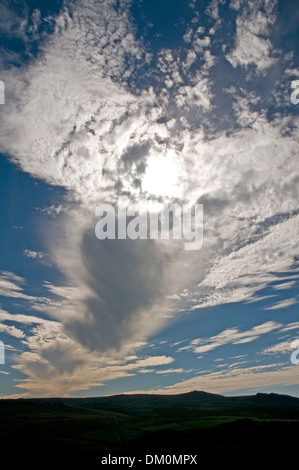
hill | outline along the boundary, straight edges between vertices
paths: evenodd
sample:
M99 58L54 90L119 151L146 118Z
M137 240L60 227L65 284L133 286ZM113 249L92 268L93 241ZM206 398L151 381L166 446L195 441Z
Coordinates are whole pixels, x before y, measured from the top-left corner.
M299 398L284 395L260 393L250 396L226 397L199 391L193 392L177 395L120 395L90 398L65 398L11 399L0 400L0 436L2 448L18 450L31 449L74 451L103 452L178 452L203 452L211 450L243 450L247 452L254 450L297 450L297 439L299 428Z

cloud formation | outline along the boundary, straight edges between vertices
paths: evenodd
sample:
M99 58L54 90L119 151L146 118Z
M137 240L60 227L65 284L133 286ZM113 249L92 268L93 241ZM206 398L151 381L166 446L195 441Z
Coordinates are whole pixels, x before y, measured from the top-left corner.
M227 329L212 337L207 339L202 338L200 339L195 339L191 341L190 345L179 348L179 350L190 350L196 354L201 354L212 350L219 347L229 344L241 344L251 342L258 339L263 335L271 332L281 327L281 324L271 321L269 321L262 324L258 325L247 331L241 331L237 328L233 328Z
M254 66L259 73L263 73L277 61L273 54L273 47L268 37L271 27L276 19L275 11L276 1L269 1L260 0L253 2L242 2L242 13L238 15L236 22L236 28L235 47L227 56L227 58L235 68L239 64L247 69L250 65ZM236 2L232 2L232 7L236 8Z
M0 282L1 294L30 302L34 311L43 311L51 322L36 324L26 342L27 351L20 357L18 367L28 378L20 385L33 393L67 393L81 387L86 388L129 372L126 368L101 367L96 371L96 365L112 356L116 358L132 353L177 310L172 304L174 293L180 300L182 309L196 309L219 304L255 298L256 292L273 281L273 273L290 271L298 254L299 217L298 212L298 119L294 118L290 127L287 117L269 114L262 96L235 87L227 89L227 95L234 96L231 107L224 105L223 114L229 123L226 129L216 117L219 104L224 99L217 88L217 72L225 59L238 84L241 73L253 71L249 79L265 76L277 59L273 53L269 36L275 20L275 2L230 2L236 13L236 32L232 44L225 44L218 56L214 55L213 40L222 24L220 14L222 2L212 1L206 12L215 26L208 31L195 23L187 27L180 52L162 48L155 58L136 33L127 1L100 0L67 2L55 20L54 32L43 44L37 57L30 64L5 69L3 78L7 85L7 105L0 119L1 150L30 175L68 190L69 209L49 208L48 212L61 214L59 224L53 224L48 243L52 259L65 278L64 285L45 284L50 296L40 299L26 294L23 279L11 273L3 273ZM179 242L96 240L94 233L94 210L98 202L114 202L123 195L130 203L138 201L145 210L151 203L164 204L171 202L204 204L204 246L197 254L184 252ZM224 332L206 344L193 346L197 354L223 344L251 341L265 332L261 324L246 333L235 329ZM164 171L171 168L176 182L174 193L163 192L150 175L158 160L165 162ZM41 253L25 250L25 256L42 258ZM269 321L264 328L271 331L278 326ZM143 80L145 74L155 85L147 86ZM281 308L288 305L277 303L273 308Z
M298 373L295 366L289 366L279 367L279 364L264 366L254 366L246 368L241 367L204 374L192 378L166 387L162 389L153 389L149 393L166 394L175 394L186 393L192 390L203 390L212 393L223 393L242 390L251 390L253 393L264 388L277 386L296 385L298 380Z

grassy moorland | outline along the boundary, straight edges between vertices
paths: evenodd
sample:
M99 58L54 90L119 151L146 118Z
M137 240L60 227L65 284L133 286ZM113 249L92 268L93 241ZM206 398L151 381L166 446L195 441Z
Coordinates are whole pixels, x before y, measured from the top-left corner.
M251 396L227 397L195 391L190 393L178 395L124 395L96 398L60 398L0 400L0 441L2 449L14 449L14 451L37 448L45 451L66 450L129 452L196 452L211 450L267 450L271 451L284 450L294 450L298 448L299 422L299 398L274 394L259 394Z

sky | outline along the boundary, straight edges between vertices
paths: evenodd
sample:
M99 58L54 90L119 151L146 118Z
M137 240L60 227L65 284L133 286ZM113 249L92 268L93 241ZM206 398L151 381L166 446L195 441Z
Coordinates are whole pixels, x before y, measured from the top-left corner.
M299 168L298 151L299 129L299 82L298 39L299 7L291 0L160 0L29 0L2 0L0 4L0 78L5 88L5 103L0 104L0 247L0 340L6 356L0 367L0 397L97 396L125 393L183 393L194 390L230 395L276 392L299 396L299 365L290 359L299 335L298 301L299 259ZM139 215L159 211L175 203L179 207L203 204L203 240L200 249L186 251L183 239L99 239L94 231L99 219L96 208L105 203L116 207L119 200L138 208Z

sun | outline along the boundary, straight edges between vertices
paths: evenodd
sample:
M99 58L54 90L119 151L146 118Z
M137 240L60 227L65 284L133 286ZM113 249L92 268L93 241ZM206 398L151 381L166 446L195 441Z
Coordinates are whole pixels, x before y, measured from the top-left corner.
M166 155L152 156L148 158L146 170L141 183L143 191L155 196L172 197L178 196L179 188L179 168L174 155L169 153Z

